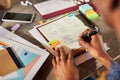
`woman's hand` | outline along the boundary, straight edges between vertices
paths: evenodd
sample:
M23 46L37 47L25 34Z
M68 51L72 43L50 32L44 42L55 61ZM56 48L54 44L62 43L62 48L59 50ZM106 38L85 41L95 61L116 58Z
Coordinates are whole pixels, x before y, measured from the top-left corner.
M80 46L81 46L86 49L91 56L93 56L93 57L101 62L102 62L103 65L107 67L106 68L110 69L111 62L112 60L107 53L104 47L103 40L102 41L102 36L98 34L96 34L92 36L91 37L91 42L89 42L89 43L84 41L82 38L82 36L88 33L90 33L91 30L88 29L85 31L81 34L80 34L79 38L79 42Z
M98 34L91 36L91 42L90 43L86 42L82 39L82 36L90 32L91 30L88 29L85 31L81 34L80 33L79 40L79 44L84 48L95 58L97 58L103 54L100 53L106 53L103 43L102 38L102 36Z
M77 68L74 63L72 53L73 55L72 51L68 54L67 58L66 58L64 49L61 47L56 49L55 50L55 56L52 60L53 67L54 73L56 77L56 80L79 80L79 72Z

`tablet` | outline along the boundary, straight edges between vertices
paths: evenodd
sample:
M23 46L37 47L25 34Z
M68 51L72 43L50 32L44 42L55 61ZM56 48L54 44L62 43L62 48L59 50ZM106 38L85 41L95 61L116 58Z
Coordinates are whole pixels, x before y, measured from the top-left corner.
M27 13L23 13L9 12L5 12L3 16L2 21L16 22L27 23L31 23L34 17L34 14Z

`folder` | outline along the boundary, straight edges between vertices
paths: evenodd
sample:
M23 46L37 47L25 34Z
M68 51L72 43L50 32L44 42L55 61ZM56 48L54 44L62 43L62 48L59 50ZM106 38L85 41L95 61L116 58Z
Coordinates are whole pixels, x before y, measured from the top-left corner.
M21 63L20 63L14 53L10 47L8 47L8 48L0 50L0 76L3 76L8 74L12 72L17 70L22 67Z
M69 12L74 11L78 9L78 5L76 5L73 1L59 0L50 0L48 1L47 1L40 3L34 5L35 9L39 12L42 17L47 19L48 18L49 18L60 15L61 14Z

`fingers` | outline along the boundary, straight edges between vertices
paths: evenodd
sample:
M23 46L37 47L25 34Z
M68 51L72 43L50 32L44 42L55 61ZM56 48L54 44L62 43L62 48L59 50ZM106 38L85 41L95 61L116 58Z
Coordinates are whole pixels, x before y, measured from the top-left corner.
M86 29L85 31L81 33L79 37L81 37L86 34L90 33L91 30L90 29Z
M56 66L56 62L54 57L52 60L52 63L54 69Z
M90 43L85 42L82 38L83 35L90 33L90 31L92 30L88 29L86 30L82 33L80 34L79 39L79 45L80 45L87 49L89 46L90 48Z
M73 60L73 50L71 50L71 51L68 55L68 60Z
M58 48L56 48L55 51L55 57L56 63L59 63L60 61L59 56L60 58L60 52Z
M61 61L66 62L65 51L64 50L63 47L55 48L55 61L56 63L59 64ZM54 60L53 60L54 61ZM54 62L53 62L54 63Z

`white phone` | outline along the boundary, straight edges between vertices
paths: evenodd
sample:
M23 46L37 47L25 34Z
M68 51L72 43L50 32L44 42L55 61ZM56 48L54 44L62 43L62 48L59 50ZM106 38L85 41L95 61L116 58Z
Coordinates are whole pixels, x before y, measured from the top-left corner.
M33 21L34 15L34 14L27 13L23 13L9 12L5 12L3 16L2 21L16 22L27 23L31 23Z

